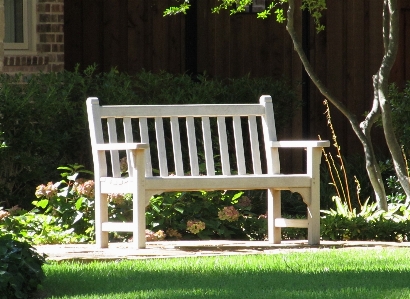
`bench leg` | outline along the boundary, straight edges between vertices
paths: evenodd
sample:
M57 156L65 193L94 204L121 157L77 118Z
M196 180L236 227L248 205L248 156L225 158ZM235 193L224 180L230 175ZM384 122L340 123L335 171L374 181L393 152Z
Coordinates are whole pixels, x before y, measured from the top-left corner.
M312 179L310 198L309 204L307 208L308 214L308 245L316 245L320 244L320 162L321 158L322 150L321 148L307 148L307 174L311 175Z
M280 244L281 242L281 228L279 227L275 227L275 219L281 217L281 195L280 190L269 189L268 192L268 242L271 243L276 244Z
M100 192L96 190L95 199L95 222L96 244L98 248L107 248L108 246L108 232L106 232L102 231L102 223L108 221L108 211L107 194L103 194L99 193Z
M311 193L311 200L310 204L307 208L308 216L308 245L320 245L320 190L314 190L319 189L319 185L316 186L312 186Z
M146 248L146 240L145 231L146 227L145 214L145 196L137 196L134 192L133 207L133 222L134 226L133 235L133 247L137 249L141 249Z
M137 187L133 193L133 222L134 226L133 233L133 244L134 248L141 249L146 248L146 240L145 231L146 227L145 210L146 205L145 186L145 159L143 150L137 150L133 152L134 165L135 167L133 172L134 184Z

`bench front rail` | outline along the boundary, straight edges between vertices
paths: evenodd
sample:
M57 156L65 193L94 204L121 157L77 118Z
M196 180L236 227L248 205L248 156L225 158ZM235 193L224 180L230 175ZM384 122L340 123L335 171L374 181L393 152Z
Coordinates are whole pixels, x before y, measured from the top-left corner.
M308 227L308 244L320 244L320 176L319 171L322 147L329 147L329 141L277 141L272 101L270 96L261 96L259 104L175 105L142 105L100 106L98 98L87 98L87 107L93 155L95 179L95 210L96 242L99 247L108 247L108 231L122 231L133 232L133 241L136 248L145 248L145 208L152 196L163 192L213 190L249 190L264 189L268 190L268 242L281 243L281 227ZM133 193L133 223L108 222L107 195L111 193ZM305 148L307 157L306 174L281 174L278 148ZM307 206L307 220L281 219L281 189L300 193ZM122 167L125 160L127 164L128 176L124 176Z

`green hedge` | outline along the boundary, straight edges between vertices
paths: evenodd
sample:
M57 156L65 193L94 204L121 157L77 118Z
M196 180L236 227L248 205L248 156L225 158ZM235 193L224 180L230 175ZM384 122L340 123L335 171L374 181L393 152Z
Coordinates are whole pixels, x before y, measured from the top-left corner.
M392 119L395 132L400 144L403 146L406 151L406 155L410 153L410 108L409 104L410 96L410 81L408 81L405 86L404 90L399 90L395 84L391 84L390 86L388 99L391 106L392 112Z
M14 76L0 74L0 133L0 145L4 143L7 147L0 147L0 206L10 207L16 205L29 208L33 197L33 191L37 185L58 177L57 166L78 163L85 165L87 169L92 169L92 161L85 105L85 99L90 96L99 97L102 104L166 104L189 103L249 103L258 101L259 96L263 94L271 94L275 110L281 112L276 114L278 131L289 121L298 104L292 87L284 80L275 80L271 78L251 78L247 76L239 79L211 80L204 76L200 76L194 80L188 75L174 75L163 72L158 74L142 71L132 76L113 70L106 73L96 73L96 66L90 66L83 72L40 73L25 77L20 75Z
M31 298L40 286L45 277L42 266L45 262L45 256L38 254L35 250L29 243L13 240L12 235L7 234L0 236L0 299Z

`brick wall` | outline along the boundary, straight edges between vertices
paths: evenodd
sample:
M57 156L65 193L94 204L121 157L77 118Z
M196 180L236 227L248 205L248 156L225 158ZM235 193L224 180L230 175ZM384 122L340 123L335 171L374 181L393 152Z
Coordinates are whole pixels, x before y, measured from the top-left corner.
M45 72L56 71L62 71L64 68L64 0L37 0L36 9L36 25L35 50L29 53L21 54L14 52L9 54L6 52L4 56L4 60L3 73L32 73L41 71Z

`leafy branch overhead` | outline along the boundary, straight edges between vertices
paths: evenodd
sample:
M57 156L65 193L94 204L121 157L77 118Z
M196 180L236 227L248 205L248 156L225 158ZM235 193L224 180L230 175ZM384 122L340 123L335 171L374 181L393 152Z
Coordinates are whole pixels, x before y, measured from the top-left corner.
M372 78L368 78L373 84L374 94L372 108L362 121L345 104L343 100L337 96L328 88L311 63L302 46L302 40L295 28L295 10L300 9L308 11L313 19L318 32L324 30L324 25L320 23L323 11L327 9L326 0L302 0L299 8L294 0L271 0L265 11L259 13L258 18L266 18L272 14L276 15L277 22L286 22L286 29L293 43L293 47L312 82L323 96L345 116L363 147L367 173L373 189L378 208L386 211L388 207L386 192L382 177L380 168L377 161L371 136L371 130L374 123L380 118L382 122L383 130L387 145L390 152L397 177L407 197L407 202L410 202L410 185L405 163L400 146L397 140L393 125L391 108L388 99L388 86L390 73L397 56L399 35L399 13L398 0L385 0L381 1L379 16L382 20L380 34L380 47L384 47L384 55L377 71ZM250 0L220 0L213 11L217 13L224 9L229 9L231 14L244 11L246 6L254 2ZM164 15L176 14L180 12L185 13L189 6L190 0L184 0L182 3L165 11ZM367 101L363 98L358 98L357 101ZM328 18L327 22L334 22Z
M317 33L325 29L324 25L319 22L322 16L322 11L326 9L326 0L303 0L302 3L301 9L309 11L316 25ZM265 19L273 14L276 16L277 22L282 23L287 20L284 13L283 5L289 1L287 0L275 0L268 4L265 10L257 13L257 18ZM253 0L221 0L220 4L212 9L212 13L218 13L222 10L229 10L231 15L243 12L245 11L248 5L252 4ZM178 2L182 2L179 5L170 7L164 11L164 16L174 15L180 13L186 14L190 6L190 0L175 0Z

